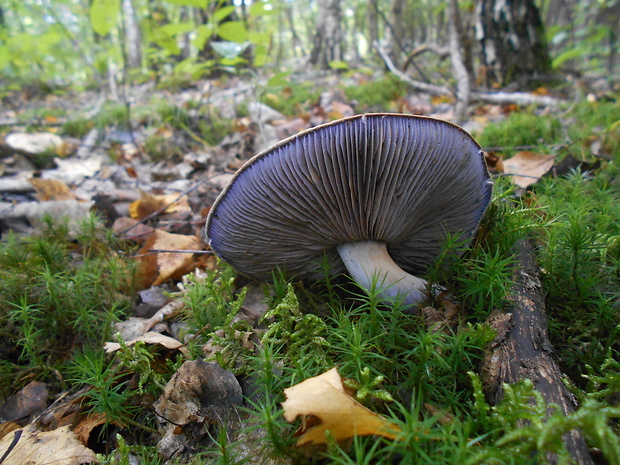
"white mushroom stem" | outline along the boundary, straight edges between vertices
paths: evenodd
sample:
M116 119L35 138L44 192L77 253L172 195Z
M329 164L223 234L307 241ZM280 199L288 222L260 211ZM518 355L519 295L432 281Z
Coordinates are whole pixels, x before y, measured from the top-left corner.
M377 291L380 298L386 302L392 302L400 299L404 305L408 307L414 306L427 298L427 281L406 272L399 267L388 254L386 243L375 241L358 241L344 243L336 247L351 277L368 292Z

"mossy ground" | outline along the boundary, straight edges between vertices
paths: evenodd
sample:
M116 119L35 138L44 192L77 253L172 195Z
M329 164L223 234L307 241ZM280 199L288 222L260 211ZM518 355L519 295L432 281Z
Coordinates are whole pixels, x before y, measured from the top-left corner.
M459 262L439 262L427 277L451 288L466 310L465 320L451 333L428 329L420 317L405 315L399 307L379 304L376 295L352 297L331 280L309 288L279 279L265 291L270 309L264 334L256 351L241 349L236 336L249 328L231 318L244 299L235 289L235 274L226 266L188 285L184 318L192 329L209 328L192 341L190 352L199 357L201 346L222 328L215 341L224 349L215 360L255 384L256 395L248 405L247 432L260 427L260 440L253 445L256 458L266 461L348 464L375 463L433 464L544 463L550 450L565 458L561 434L576 425L586 432L590 445L600 450L607 463L620 463L617 396L620 391L620 292L620 154L618 150L618 105L611 103L583 104L561 117L517 113L479 135L483 145L548 147L559 143L570 146L570 154L586 161L601 160L600 168L593 172L572 171L567 175L546 178L518 200L514 198L508 179L498 179L494 199L478 239ZM139 371L153 399L178 365L175 361L149 372L154 355L145 345L121 350L120 366L104 356L99 346L109 335L110 322L123 317L129 307L132 271L109 236L92 220L78 237L70 237L63 226L50 223L44 235L26 239L10 238L1 249L0 325L2 360L0 393L3 397L29 379L42 379L55 384L57 391L90 384L89 408L109 414L121 424L117 454L101 457L105 463L129 464L131 452L139 455L144 463L160 463L154 448L145 448L129 425L141 424L146 432L153 426L153 414L136 407L135 397L141 395L137 386L129 386L118 372ZM512 244L522 236L534 238L546 293L551 337L560 366L570 378L581 408L573 418L554 415L546 422L539 421L546 408L527 381L508 388L504 402L493 408L486 403L477 375L484 350L494 335L484 322L493 309L504 306L511 284ZM286 423L281 416L282 389L335 367L365 394L362 402L370 408L395 420L404 431L399 442L369 437L357 438L346 446L330 440L318 459L304 458L294 446L296 426ZM240 442L220 430L191 463L245 463ZM162 119L178 117L161 110Z

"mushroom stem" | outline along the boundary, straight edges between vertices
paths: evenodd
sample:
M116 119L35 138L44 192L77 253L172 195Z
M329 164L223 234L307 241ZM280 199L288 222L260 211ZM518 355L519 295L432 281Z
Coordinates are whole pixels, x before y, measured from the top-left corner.
M339 244L337 249L351 277L368 292L376 290L380 298L386 302L392 302L396 299L402 299L402 303L407 307L415 306L427 298L427 281L406 272L399 267L388 254L386 243L375 241L357 241Z

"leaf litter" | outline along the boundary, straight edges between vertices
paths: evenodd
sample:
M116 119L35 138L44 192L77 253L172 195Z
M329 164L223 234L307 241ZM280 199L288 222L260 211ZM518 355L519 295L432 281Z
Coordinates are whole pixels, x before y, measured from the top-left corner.
M202 231L209 206L242 164L254 154L280 140L312 126L355 113L354 106L336 89L322 94L306 113L288 117L260 102L250 102L248 117L235 117L233 129L219 144L211 146L189 134L161 125L155 133L165 141L163 148L176 150L168 160L154 161L144 154L145 128L137 128L138 137L121 137L109 130L92 129L81 140L49 133L21 136L11 149L12 138L5 138L6 148L0 161L0 221L5 229L28 233L39 226L46 215L72 217L71 228L94 209L99 211L118 237L142 245L134 257L139 263L140 289L184 290L175 284L188 273L216 267L213 256L194 253L203 248ZM184 363L169 382L160 398L154 404L160 423L160 452L170 458L198 450L205 439L205 424L218 423L224 418L238 420L242 403L241 390L234 375L215 364L197 360ZM357 435L376 435L397 440L400 431L397 425L362 406L346 392L336 368L285 390L286 400L282 405L286 420L302 419L297 445L325 443L325 432L329 430L338 441ZM49 407L43 416L56 418L48 424L52 431L39 431L32 425L25 429L13 422L0 423L0 457L8 448L18 430L23 432L10 454L25 454L33 464L43 463L78 464L96 461L93 452L84 446L94 428L107 420L99 414L84 411L78 394ZM182 299L174 299L143 318L134 317L118 324L117 329L127 347L140 342L184 353L184 343L172 336L166 321L177 315ZM522 187L530 186L553 167L554 156L520 151L513 159L498 161L495 171L514 174L513 182ZM248 98L248 89L237 83L238 89L231 87L211 96L211 106L234 117L239 95ZM432 115L433 110L441 112L445 105L426 97L398 102L400 106L418 114ZM261 290L257 288L256 299L247 298L240 312L255 326L266 310ZM490 121L506 116L499 106L486 105L472 120L472 128L479 129ZM52 153L53 166L42 169L35 167L33 159L47 151ZM199 100L203 97L191 89L177 101ZM104 348L110 353L119 351L120 342L108 342ZM80 441L63 422L70 422L80 434Z

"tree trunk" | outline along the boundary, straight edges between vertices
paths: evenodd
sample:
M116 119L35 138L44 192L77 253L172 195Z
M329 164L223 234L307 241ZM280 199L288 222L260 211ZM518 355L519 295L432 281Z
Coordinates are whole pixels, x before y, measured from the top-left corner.
M493 81L503 85L522 78L528 78L547 73L551 70L549 53L539 12L532 0L477 0L476 7L476 38L480 42L482 54L481 60L486 68L487 85Z
M402 43L404 34L403 13L403 0L392 0L389 18L389 22L386 24L385 41L385 47L393 63L399 68L402 64L402 55L404 51Z
M318 15L316 25L316 31L313 41L313 48L311 52L310 59L311 63L325 69L329 67L329 62L343 60L343 35L341 27L341 4L340 0L318 0Z
M497 404L503 396L503 384L516 382L527 378L531 379L536 390L541 393L546 402L557 404L565 415L575 411L575 400L562 381L563 376L558 365L553 357L551 344L548 337L544 292L541 283L532 245L528 240L521 240L513 247L517 260L515 267L509 310L505 312L496 312L489 317L488 322L497 332L497 336L485 358L485 362L482 369L483 381L487 395L492 403ZM563 437L568 450L577 464L593 464L583 436L579 430L573 430ZM555 463L556 457L549 457L550 463Z
M142 65L142 43L140 26L132 0L122 0L122 4L127 55L127 64L130 69L139 69Z

